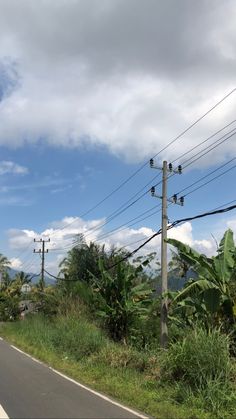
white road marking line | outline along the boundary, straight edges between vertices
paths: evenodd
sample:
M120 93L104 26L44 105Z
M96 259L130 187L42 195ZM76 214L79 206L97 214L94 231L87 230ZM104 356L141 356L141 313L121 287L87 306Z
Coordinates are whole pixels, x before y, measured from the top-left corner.
M1 405L0 403L0 418L3 419L9 419L9 417Z
M125 410L131 413L132 414L136 415L136 417L143 419L149 419L149 417L145 415L143 415L137 412L136 411L125 406L94 390L65 375L62 373L47 365L28 354L13 345L10 345L12 348L28 357L34 361L42 365L67 380L84 389L108 402Z
M102 394L82 384L67 376L51 367L49 367L53 372L61 376L67 380L70 381L80 387L103 399L125 410L135 415L139 418L144 419L148 419L149 417L145 415L143 415L127 407L126 407L118 402L117 402Z
M40 363L38 364L43 364L42 362L35 358L23 351L13 345L10 345L11 347L17 351L33 360L35 362Z

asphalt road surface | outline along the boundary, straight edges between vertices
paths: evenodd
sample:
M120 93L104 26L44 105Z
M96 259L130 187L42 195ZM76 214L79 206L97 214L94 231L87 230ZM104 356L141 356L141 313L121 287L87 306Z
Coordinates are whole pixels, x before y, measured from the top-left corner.
M125 407L107 397L92 390L66 377L7 343L0 338L0 418L20 418L24 419L33 418L61 418L65 419L74 418L107 418L111 419L126 418L147 418L146 416Z

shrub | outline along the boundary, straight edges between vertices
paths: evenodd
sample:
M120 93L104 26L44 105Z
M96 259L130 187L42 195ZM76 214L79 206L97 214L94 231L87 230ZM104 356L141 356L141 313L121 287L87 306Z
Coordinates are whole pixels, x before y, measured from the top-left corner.
M201 328L191 332L181 341L171 344L169 350L163 353L162 358L162 376L164 380L171 381L176 383L176 399L178 402L189 401L191 405L194 403L200 407L212 411L217 415L222 408L228 407L235 402L235 398L233 394L233 386L231 381L232 375L232 363L229 352L229 341L228 337L215 330L207 332Z
M127 346L123 346L119 344L114 344L110 343L102 348L102 349L97 356L98 361L115 368L126 368L126 367L135 369L139 371L144 371L148 364L148 356L133 349Z
M55 323L55 329L51 337L53 346L56 350L72 357L76 360L78 360L85 356L98 352L106 343L106 339L101 331L94 325L90 323L86 320L82 318L59 317Z
M229 341L227 337L214 330L210 332L201 329L197 329L191 333L181 341L172 344L167 352L163 355L163 370L165 378L173 379L177 381L183 381L193 388L206 387L209 380L214 380L219 379L223 382L229 382L231 366L229 352Z

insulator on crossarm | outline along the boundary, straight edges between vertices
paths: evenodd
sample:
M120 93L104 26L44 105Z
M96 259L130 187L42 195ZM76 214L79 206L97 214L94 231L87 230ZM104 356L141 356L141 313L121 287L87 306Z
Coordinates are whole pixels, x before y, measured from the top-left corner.
M169 163L168 168L169 166L169 171L172 172L173 168L173 167L172 163Z
M184 196L180 197L180 203L182 207L184 204L184 197L182 197Z
M155 187L153 187L155 186L151 187L151 195L154 196L155 194Z
M151 158L150 161L150 166L151 168L154 167L154 159Z
M182 174L182 166L180 165L179 164L178 169L179 174Z
M176 204L177 200L177 194L174 194L172 198L174 203Z

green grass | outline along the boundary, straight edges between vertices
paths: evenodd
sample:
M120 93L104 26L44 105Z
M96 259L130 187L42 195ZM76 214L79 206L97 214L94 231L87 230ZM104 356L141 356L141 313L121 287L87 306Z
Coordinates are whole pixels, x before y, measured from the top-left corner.
M206 411L199 395L186 393L182 390L182 397L177 398L181 392L181 386L160 380L160 353L141 353L132 348L115 344L109 341L102 331L82 317L62 316L50 321L40 316L35 316L20 322L1 325L0 334L7 340L51 366L73 378L113 397L127 405L137 409L155 418L166 419L214 419L216 415ZM233 417L225 411L220 417ZM187 399L183 401L183 395Z
M206 330L196 328L196 330L191 332L183 339L171 345L162 358L162 365L163 379L167 382L176 381L178 390L177 395L177 400L192 403L212 412L218 417L224 417L227 413L232 417L236 417L236 403L234 377L234 363L230 356L229 348L230 344L228 337L215 330L207 332Z

